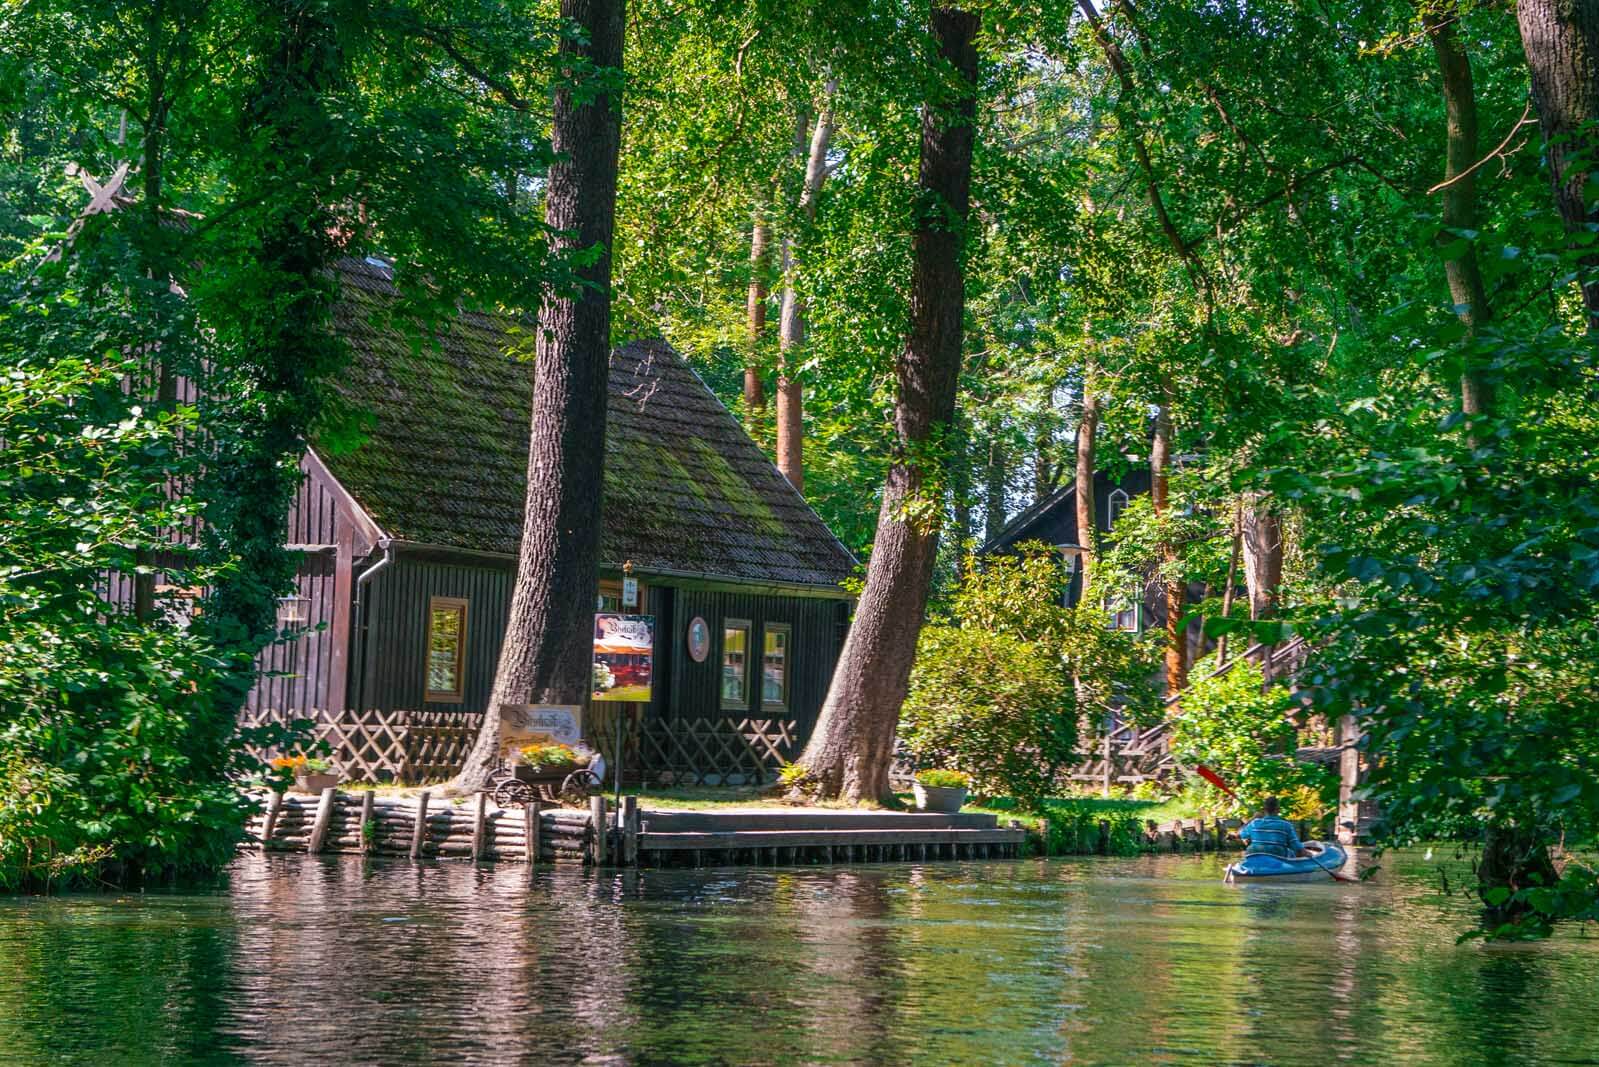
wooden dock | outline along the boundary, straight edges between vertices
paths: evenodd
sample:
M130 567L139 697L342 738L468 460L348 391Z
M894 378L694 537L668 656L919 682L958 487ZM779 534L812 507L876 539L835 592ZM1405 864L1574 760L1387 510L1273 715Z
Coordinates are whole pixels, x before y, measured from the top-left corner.
M427 791L415 797L380 797L370 791L329 789L320 794L263 794L264 811L248 823L249 845L271 851L336 852L423 858L456 857L475 861L566 862L608 867L654 866L793 865L1014 858L1024 853L1026 833L1018 824L1002 827L993 815L815 809L642 810L632 797L623 797L620 810L609 812L604 798L594 797L588 810L540 807L500 809L482 795L446 800Z

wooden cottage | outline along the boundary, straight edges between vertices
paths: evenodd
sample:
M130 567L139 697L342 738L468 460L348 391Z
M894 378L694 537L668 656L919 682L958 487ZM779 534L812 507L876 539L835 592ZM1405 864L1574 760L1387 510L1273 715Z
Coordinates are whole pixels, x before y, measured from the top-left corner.
M317 708L349 771L416 777L446 774L489 697L509 609L523 514L532 376L530 364L513 356L509 319L464 312L435 344L418 346L382 322L396 296L386 264L368 260L345 265L336 323L351 352L335 386L343 403L367 416L364 442L344 452L314 440L302 464L307 476L288 518L289 543L304 555L296 597L286 598L279 617L302 635L268 650L245 714L254 721ZM840 583L855 570L855 560L681 357L665 341L633 341L612 351L598 610L655 617L652 691L647 704L595 703L584 731L608 751L617 712L627 721L623 767L665 781L747 780L768 775L779 757L794 756L814 725L848 626L850 599ZM624 604L624 575L636 580L636 595Z
M1071 481L1012 518L999 533L979 550L980 555L1011 553L1026 542L1041 542L1061 552L1073 573L1066 597L1069 605L1075 605L1081 597L1081 547L1078 542L1076 520L1076 482ZM1103 472L1096 472L1094 484L1096 522L1102 538L1108 535L1122 512L1136 495L1149 493L1150 477L1147 468L1134 468L1119 479L1112 479ZM1141 603L1113 612L1113 621L1117 628L1140 631L1164 623L1164 603L1151 587Z

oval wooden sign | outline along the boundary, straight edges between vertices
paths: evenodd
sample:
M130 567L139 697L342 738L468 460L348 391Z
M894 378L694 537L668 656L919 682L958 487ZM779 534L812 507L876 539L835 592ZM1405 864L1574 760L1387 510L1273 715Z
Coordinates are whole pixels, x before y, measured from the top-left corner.
M696 616L689 621L686 634L688 651L692 660L698 663L706 661L710 648L710 635L709 628L703 617Z

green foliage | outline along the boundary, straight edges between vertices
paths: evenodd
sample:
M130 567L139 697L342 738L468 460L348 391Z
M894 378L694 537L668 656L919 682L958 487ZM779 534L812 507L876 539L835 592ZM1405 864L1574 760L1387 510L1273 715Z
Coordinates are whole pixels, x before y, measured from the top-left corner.
M1133 636L1107 627L1102 611L1063 609L1065 572L1056 556L1035 550L1023 556L993 559L982 570L972 564L951 600L950 617L924 628L899 731L921 762L966 771L978 793L1011 796L1035 811L1055 789L1057 772L1075 759L1079 722L1116 712L1131 717L1151 714L1156 703L1149 679L1153 667L1146 645Z
M1286 818L1318 818L1336 800L1337 780L1320 766L1298 762L1294 757L1300 731L1292 716L1296 706L1287 690L1279 685L1265 686L1260 665L1248 660L1235 660L1225 673L1208 677L1215 665L1212 660L1204 660L1196 665L1194 677L1172 721L1172 750L1179 763L1191 767L1202 763L1218 773L1240 797L1240 812L1255 812L1266 797L1276 795L1284 799Z
M247 768L234 736L234 706L216 701L217 680L233 670L232 652L190 624L189 606L174 590L211 581L215 573L167 543L167 531L194 515L195 502L163 488L193 472L179 444L195 428L192 408L150 409L122 385L150 371L137 343L160 325L144 317L137 276L127 277L124 245L91 232L79 257L7 274L0 327L0 507L9 519L0 529L0 753L0 891L212 871L230 857L249 807L235 781ZM159 547L172 590L156 596L154 619L137 619L127 601L108 598L108 573L149 574ZM167 333L177 348L182 330Z
M971 781L970 776L962 772L942 769L927 769L917 771L915 777L916 782L926 787L935 788L962 789L967 788Z

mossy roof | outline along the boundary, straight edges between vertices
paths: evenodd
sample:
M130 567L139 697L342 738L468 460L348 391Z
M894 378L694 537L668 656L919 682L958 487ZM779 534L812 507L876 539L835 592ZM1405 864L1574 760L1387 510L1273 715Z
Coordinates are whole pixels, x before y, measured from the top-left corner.
M350 347L350 362L335 384L345 403L368 415L365 441L353 450L318 449L330 471L387 535L402 540L504 554L517 552L523 516L533 365L511 349L531 346L531 332L500 316L465 311L432 343L421 343L384 321L397 299L386 267L368 262L345 263L335 323ZM623 344L611 353L602 530L601 564L615 569L630 559L642 572L670 572L743 582L835 587L852 572L856 562L678 353L660 339Z

